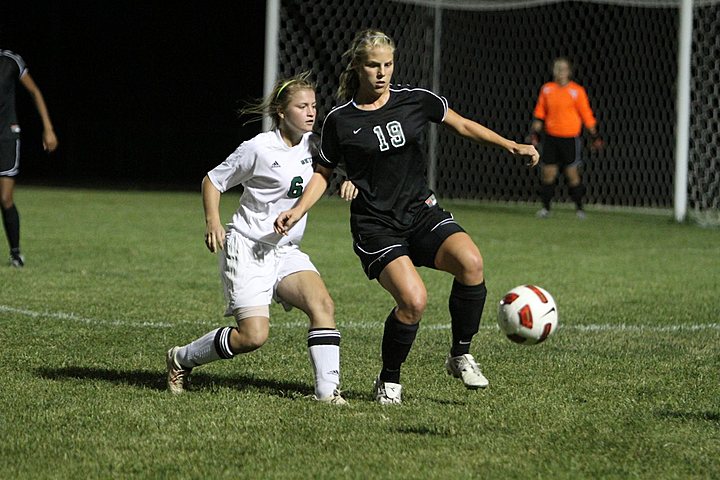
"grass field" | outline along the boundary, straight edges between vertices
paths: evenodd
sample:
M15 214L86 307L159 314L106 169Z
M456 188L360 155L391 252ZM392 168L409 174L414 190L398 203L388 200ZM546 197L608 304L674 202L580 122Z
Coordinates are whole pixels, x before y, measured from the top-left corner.
M26 269L0 268L0 479L87 478L719 478L720 473L720 232L673 223L665 216L591 211L584 223L562 208L546 221L535 220L532 206L446 204L481 247L490 297L472 350L491 383L487 391L468 391L444 373L443 362L450 341L447 301L451 277L423 269L430 299L418 338L403 372L404 405L384 408L371 402L371 383L378 370L382 323L393 303L388 294L365 278L351 248L346 203L324 198L311 213L304 247L319 268L335 300L342 343L343 390L351 405L342 409L310 401L312 381L305 343L305 316L273 306L271 340L259 351L195 370L192 391L176 398L165 392L164 352L225 323L216 259L203 246L204 224L199 193L92 191L19 186L15 197L22 216ZM507 289L531 281L552 292L559 306L561 330L541 346L525 347L508 342L495 328L495 304ZM223 213L228 219L239 197L231 192L223 197Z

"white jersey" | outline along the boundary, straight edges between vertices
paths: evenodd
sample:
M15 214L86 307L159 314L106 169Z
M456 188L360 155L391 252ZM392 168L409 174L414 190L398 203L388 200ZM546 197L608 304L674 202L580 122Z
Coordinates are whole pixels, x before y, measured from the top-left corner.
M313 174L313 158L316 154L316 136L310 132L305 134L298 145L289 148L282 137L278 129L262 133L243 143L223 162L208 173L209 179L220 192L224 192L242 183L244 189L239 206L228 225L229 229L236 231L249 239L273 245L281 245L289 243L300 245L306 224L307 214L284 236L276 234L273 228L274 222L280 213L294 206Z

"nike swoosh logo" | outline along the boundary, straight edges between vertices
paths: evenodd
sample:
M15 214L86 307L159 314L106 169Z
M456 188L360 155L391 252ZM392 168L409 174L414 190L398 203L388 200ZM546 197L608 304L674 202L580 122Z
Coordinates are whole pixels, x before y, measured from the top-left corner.
M362 128L358 128L357 130L353 130L353 134L357 134Z
M541 318L543 318L543 317L548 315L553 312L556 311L556 308L554 307L551 309L543 315L542 316Z

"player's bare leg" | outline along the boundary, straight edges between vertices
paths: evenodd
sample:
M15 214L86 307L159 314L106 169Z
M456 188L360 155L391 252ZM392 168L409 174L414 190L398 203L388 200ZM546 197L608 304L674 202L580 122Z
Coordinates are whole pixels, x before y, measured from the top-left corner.
M449 301L449 308L451 317L452 345L445 363L447 373L461 379L467 388L472 389L488 387L488 382L480 370L474 358L470 353L470 345L474 336L478 331L487 293L484 280L483 260L478 248L467 233L460 232L452 235L445 240L436 254L435 263L437 268L450 273L455 277L453 283Z
M315 398L323 402L334 404L346 404L339 391L340 377L340 334L336 327L334 316L334 303L320 275L313 271L300 271L287 276L278 285L276 291L277 296L285 302L301 310L308 315L310 326L307 339L308 353L313 368L315 380Z
M551 203L554 196L555 184L559 171L558 166L554 164L546 164L542 166L541 173L540 197L543 204L543 208L537 212L537 218L546 218L550 215Z
M2 213L3 224L10 249L10 265L19 268L24 267L24 258L21 254L20 249L20 221L18 212L14 202L14 190L15 182L14 177L0 177L0 209Z
M571 198L575 204L576 208L576 213L579 219L585 219L585 213L583 207L583 199L585 192L585 187L582 182L579 170L575 164L570 166L566 167L564 172L568 182L569 191Z
M320 275L313 271L302 271L287 276L277 285L277 295L284 301L303 311L308 315L311 328L318 328L335 329L336 325L334 317L334 304Z
M189 384L189 377L193 368L222 359L230 359L238 354L250 352L259 348L266 342L269 332L269 313L268 305L263 306L238 308L233 313L238 324L237 328L229 327L220 327L209 332L185 346L171 348L167 353L166 361L167 365L167 385L170 392L176 394L183 393Z
M251 352L260 348L267 341L269 334L269 318L265 316L253 316L249 317L237 319L237 328L231 330L229 334L229 344L233 354L234 355Z

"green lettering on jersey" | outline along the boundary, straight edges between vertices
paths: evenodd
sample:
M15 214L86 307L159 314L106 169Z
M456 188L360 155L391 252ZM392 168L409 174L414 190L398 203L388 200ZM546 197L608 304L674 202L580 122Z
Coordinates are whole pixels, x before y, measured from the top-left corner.
M287 193L288 198L297 198L301 196L303 192L303 178L300 176L296 176L291 180L290 187Z

